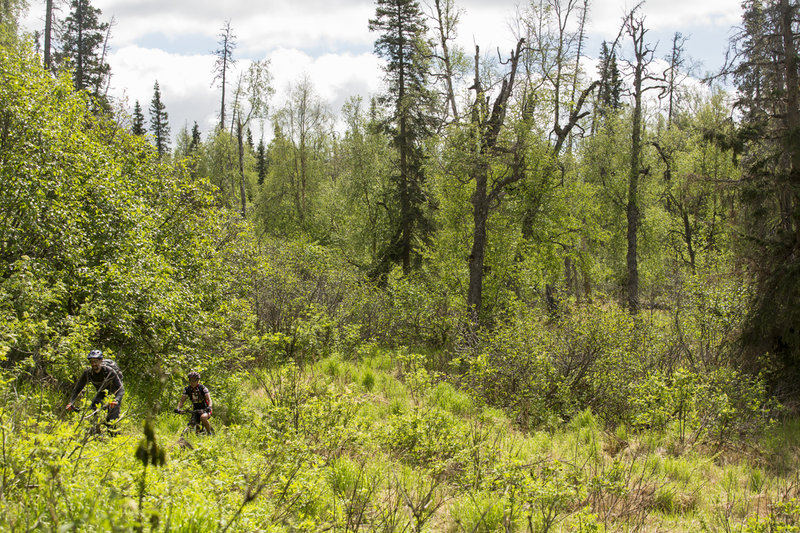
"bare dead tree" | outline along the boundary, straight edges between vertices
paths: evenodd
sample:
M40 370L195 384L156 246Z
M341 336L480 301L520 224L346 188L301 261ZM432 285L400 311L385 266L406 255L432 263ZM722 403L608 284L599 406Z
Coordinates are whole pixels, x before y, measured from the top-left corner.
M475 62L475 79L473 87L476 93L472 113L472 124L477 142L469 177L475 182L475 191L472 198L473 208L473 242L469 260L469 271L470 277L467 302L474 321L477 322L482 307L482 292L487 234L487 223L492 205L499 200L501 194L509 185L522 179L524 173L519 171L519 166L521 149L513 151L511 168L505 174L490 182L490 169L493 158L509 149L497 143L506 119L506 115L525 41L520 38L508 61L509 67L508 73L503 79L501 87L489 112L489 101L481 80L479 70L479 47L476 45Z
M455 38L460 15L460 10L456 8L454 0L430 0L434 3L428 6L430 12L428 16L434 23L438 44L441 49L440 55L434 53L434 57L442 64L442 71L441 76L445 84L445 97L455 122L461 120L455 97L454 80L455 75L453 61L451 54L450 44Z
M633 70L633 100L631 146L626 213L627 223L627 249L626 256L627 278L626 287L629 312L635 314L640 310L638 258L638 232L641 220L641 213L639 207L639 178L646 171L642 168L643 128L643 95L646 90L657 88L657 86L646 88L644 84L647 79L656 79L649 76L648 69L653 60L655 49L650 47L645 41L646 29L644 23L644 17L637 14L637 7L626 16L624 24L626 34L631 38L633 50L633 61L629 63Z
M236 37L233 32L231 25L231 20L226 20L219 35L219 48L213 52L216 57L214 68L214 75L212 83L219 82L219 86L221 90L220 121L219 125L220 129L224 129L225 119L225 103L228 71L236 62L232 55L236 47Z

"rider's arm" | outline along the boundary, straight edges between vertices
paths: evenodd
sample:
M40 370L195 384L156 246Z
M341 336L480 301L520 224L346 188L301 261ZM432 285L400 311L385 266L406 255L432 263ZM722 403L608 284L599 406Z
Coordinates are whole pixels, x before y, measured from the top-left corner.
M120 386L116 389L115 398L116 403L120 403L124 395L125 390L124 389L124 385L118 375L116 375L116 379L119 385Z
M124 392L124 385L121 378L119 374L111 368L107 367L103 367L107 370L108 374L106 379L110 380L110 385L108 389L109 391L113 391L114 397L113 401L119 404L123 398Z
M211 409L212 407L212 402L209 391L208 393L207 391L205 394L206 405L208 409Z
M80 394L87 383L88 379L88 374L89 370L85 370L82 374L77 383L76 383L69 401L68 406L69 408L73 405L79 394Z
M178 405L177 409L181 410L184 403L187 398L187 394L183 394L180 399Z

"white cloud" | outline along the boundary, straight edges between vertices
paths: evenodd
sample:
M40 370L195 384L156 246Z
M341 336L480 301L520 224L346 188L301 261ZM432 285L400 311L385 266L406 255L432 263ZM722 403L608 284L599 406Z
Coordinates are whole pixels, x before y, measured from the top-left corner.
M188 56L168 53L161 50L127 46L111 54L109 61L112 68L111 95L125 102L130 110L137 99L146 114L153 95L154 82L158 81L164 104L169 115L172 134L176 135L180 129L196 121L204 132L210 131L217 123L221 96L219 88L211 86L214 58L211 54ZM326 54L316 58L298 50L281 48L268 55L276 93L273 99L273 109L285 101L289 89L304 73L310 77L317 93L333 112L337 113L349 96L356 95L367 96L377 91L381 78L380 61L372 54L344 55ZM242 61L236 65L237 72L247 68L250 62ZM232 95L235 80L228 85L228 96ZM231 79L236 80L236 73L232 72Z
M676 31L683 27L693 26L730 26L737 23L740 19L741 12L739 0L659 0L644 3L641 8L641 12L645 17L647 27L657 30ZM591 30L605 33L612 38L618 30L623 16L636 4L632 2L621 3L609 0L603 0L590 9L592 26Z
M171 54L158 49L148 49L135 46L127 46L112 53L108 59L112 69L111 91L112 95L127 102L129 109L137 99L146 113L153 95L154 83L158 80L163 102L169 115L173 136L187 123L189 127L196 120L202 129L210 129L216 122L219 98L218 92L210 86L214 58L210 55L200 55L188 56Z
M354 95L369 96L378 90L381 77L380 60L371 53L376 35L368 31L368 22L375 12L374 0L263 0L256 2L247 0L91 0L107 20L113 16L115 21L111 39L112 95L126 99L129 109L137 98L145 110L150 103L154 82L158 79L174 133L196 120L205 132L216 123L219 105L219 91L211 86L213 59L211 51L217 47L218 35L224 22L230 20L238 42L236 53L239 68L245 68L249 59L270 58L276 93L273 107L278 106L288 85L307 72L321 98L337 113L347 97ZM649 28L664 35L676 30L696 32L689 45L706 52L723 55L719 35L738 21L740 14L739 0L649 0L641 7ZM496 55L498 47L505 56L514 44L514 33L510 27L516 13L529 5L527 0L455 0L464 11L459 30L459 43L469 55L477 43L484 54ZM596 54L600 41L616 36L622 16L636 0L592 0L590 6L588 55ZM35 2L24 24L32 30L43 27L43 2ZM659 46L659 55L663 55L665 44ZM68 8L64 4L61 16L65 16Z
M140 41L143 36L160 35L167 40L177 40L182 35L195 35L204 37L215 44L224 22L229 20L237 39L239 53L245 56L258 55L281 46L308 49L326 46L337 47L371 46L372 40L367 31L367 21L374 11L372 2L307 0L296 2L271 0L255 3L243 0L220 2L181 0L96 0L93 4L102 9L105 17L115 16L114 40L122 46Z

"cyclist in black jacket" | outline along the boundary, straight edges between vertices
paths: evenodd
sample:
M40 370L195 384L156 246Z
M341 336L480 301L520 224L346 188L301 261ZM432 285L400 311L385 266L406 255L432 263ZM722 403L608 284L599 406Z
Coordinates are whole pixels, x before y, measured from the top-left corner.
M213 411L209 389L200 383L200 374L195 371L188 372L189 385L185 388L183 394L180 399L176 411L181 413L183 404L188 397L193 405L192 419L189 424L192 425L197 422L201 423L208 434L215 433L208 421Z
M120 415L120 408L124 392L124 386L120 374L110 366L103 364L103 353L99 350L92 350L87 357L91 366L85 370L74 387L70 400L66 407L67 410L73 410L75 401L89 381L93 384L97 392L92 400L91 407L94 410L98 409L106 396L114 397L108 405L108 413L106 417L106 425L112 435L116 433L115 424Z

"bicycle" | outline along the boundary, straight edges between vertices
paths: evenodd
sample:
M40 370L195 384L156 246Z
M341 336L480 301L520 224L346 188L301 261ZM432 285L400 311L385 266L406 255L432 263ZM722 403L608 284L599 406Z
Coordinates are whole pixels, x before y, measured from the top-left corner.
M76 430L74 435L76 439L76 447L66 456L71 459L76 451L80 450L75 463L77 469L77 462L81 457L86 446L89 442L102 440L106 433L111 436L117 435L116 430L112 428L122 419L120 418L110 424L106 422L105 412L109 411L110 404L95 407L91 412L80 415L80 419L76 422ZM73 405L68 411L77 414L84 410L80 407ZM82 434L78 431L85 420L87 422L87 426Z
M179 436L183 437L193 430L196 435L214 435L213 427L210 432L207 432L202 423L201 419L201 415L208 412L207 409L199 409L187 410L175 408L174 412L178 414L183 414L192 413L187 425Z
M87 437L93 437L101 435L103 432L103 427L105 424L105 416L101 416L102 411L108 411L111 405L107 404L102 406L97 406L94 410L87 414L82 414L76 425L80 426L85 421L87 421L88 425L85 432ZM71 411L78 413L84 410L80 407L73 405Z

